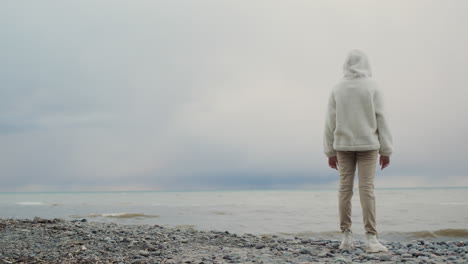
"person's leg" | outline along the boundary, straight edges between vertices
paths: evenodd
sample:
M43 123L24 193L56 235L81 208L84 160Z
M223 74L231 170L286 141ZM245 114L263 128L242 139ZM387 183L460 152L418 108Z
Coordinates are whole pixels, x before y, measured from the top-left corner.
M342 232L351 231L351 224L352 226L351 217L351 199L353 195L353 185L356 167L356 153L353 151L337 151L337 155L339 172L340 176L339 195L339 210L340 228Z
M373 150L369 151L361 151L357 152L358 175L359 179L359 186L360 200L362 208L364 228L368 234L377 235L376 224L376 211L375 206L374 183L374 178L375 174L378 150Z
M363 151L357 153L357 158L359 182L360 199L363 213L364 226L366 231L367 243L366 252L371 253L384 252L388 252L388 249L377 240L375 200L374 189L374 181L378 150L371 151Z

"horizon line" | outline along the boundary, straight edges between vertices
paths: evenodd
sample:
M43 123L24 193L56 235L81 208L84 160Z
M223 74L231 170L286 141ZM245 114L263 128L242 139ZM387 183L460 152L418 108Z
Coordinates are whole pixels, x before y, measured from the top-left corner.
M100 190L90 191L32 191L0 191L0 194L27 193L90 193L126 193L159 192L163 193L166 192L232 192L255 191L316 191L337 190L337 188L297 188L295 189L222 189L200 190L117 190L111 191L107 190L98 191ZM428 189L426 190L435 189L463 189L468 188L468 186L447 186L443 187L379 187L374 190L400 190L423 189ZM352 190L358 190L357 187Z

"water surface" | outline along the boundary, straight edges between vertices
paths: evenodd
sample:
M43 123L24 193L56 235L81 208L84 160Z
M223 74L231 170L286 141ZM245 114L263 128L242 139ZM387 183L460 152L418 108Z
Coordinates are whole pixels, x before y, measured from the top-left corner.
M126 224L153 224L189 226L202 230L216 230L240 233L269 234L318 238L338 238L340 234L338 220L337 190L262 190L260 191L218 191L196 192L93 192L43 193L0 193L0 218L32 218L36 216L47 218L80 219L85 218L90 221L111 222ZM432 240L468 240L468 188L412 188L410 189L376 189L378 229L382 240L409 240L421 238ZM364 233L357 189L353 198L353 232L360 238Z

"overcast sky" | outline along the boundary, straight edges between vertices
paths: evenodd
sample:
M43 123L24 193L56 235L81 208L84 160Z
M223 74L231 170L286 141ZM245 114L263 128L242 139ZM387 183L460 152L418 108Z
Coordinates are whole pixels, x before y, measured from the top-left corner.
M0 191L117 190L186 190L336 188L338 173L329 168L321 145L327 97L330 89L342 76L342 65L349 50L357 48L367 53L376 80L384 91L389 122L394 138L394 152L391 165L376 175L376 187L468 186L467 152L468 118L468 66L467 1L307 1L192 1L120 1L112 0L44 1L2 1L0 5Z

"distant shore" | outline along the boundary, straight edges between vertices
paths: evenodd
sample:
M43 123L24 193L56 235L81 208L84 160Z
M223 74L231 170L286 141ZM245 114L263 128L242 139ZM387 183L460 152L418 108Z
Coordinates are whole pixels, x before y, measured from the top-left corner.
M120 225L113 223L89 222L85 219L77 221L67 221L59 219L37 218L22 220L14 219L0 219L0 264L11 263L128 263L136 264L151 263L171 264L182 263L202 264L213 263L302 263L398 263L402 262L413 263L468 263L468 241L452 241L430 242L422 240L401 242L390 242L384 243L389 249L389 253L366 254L363 241L357 241L355 249L348 251L338 250L339 240L315 240L299 238L287 238L275 236L259 236L248 234L239 235L224 231L201 231L190 228L179 228L154 225Z

